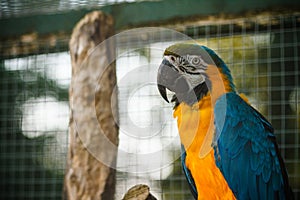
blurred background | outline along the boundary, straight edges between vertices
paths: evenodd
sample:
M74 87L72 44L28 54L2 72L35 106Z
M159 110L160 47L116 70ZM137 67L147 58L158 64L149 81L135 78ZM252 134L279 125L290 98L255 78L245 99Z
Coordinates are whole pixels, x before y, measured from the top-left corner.
M131 186L140 183L148 184L154 196L160 199L192 199L191 195L181 168L180 159L180 145L175 121L172 117L172 106L165 103L158 94L154 76L161 60L163 51L169 45L179 41L192 39L215 50L231 69L237 89L248 96L252 104L273 124L281 152L286 164L296 199L300 199L300 65L300 3L296 1L264 1L254 0L246 4L237 0L211 1L182 1L178 0L144 1L107 0L91 1L56 0L36 1L1 1L0 8L0 176L0 199L60 199L62 195L64 173L66 165L68 143L69 99L68 93L71 77L71 65L68 44L73 27L85 14L94 10L101 10L112 15L115 21L115 33L129 30L129 34L121 34L116 43L117 60L116 61L118 88L120 139L119 149L128 153L128 157L118 157L117 170L117 184L116 199L120 199ZM159 151L157 159L142 163L137 155L147 154ZM131 135L133 126L143 128L142 135ZM133 29L151 26L163 27L165 28ZM153 166L152 170L145 170L145 166Z

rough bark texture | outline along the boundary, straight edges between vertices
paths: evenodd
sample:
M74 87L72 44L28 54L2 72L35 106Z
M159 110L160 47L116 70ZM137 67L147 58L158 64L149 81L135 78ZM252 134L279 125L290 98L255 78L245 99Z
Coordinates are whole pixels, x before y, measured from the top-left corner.
M114 199L115 185L115 170L118 140L118 128L116 123L117 113L117 97L114 88L116 84L116 78L115 63L112 62L115 55L115 50L113 42L109 42L105 45L95 48L99 44L109 37L113 35L113 18L97 11L87 14L76 26L73 31L69 45L72 64L72 80L70 90L70 103L71 113L70 118L68 159L64 187L64 199Z
M147 185L139 184L138 184L129 189L125 195L124 196L122 200L158 200L150 193L150 189Z

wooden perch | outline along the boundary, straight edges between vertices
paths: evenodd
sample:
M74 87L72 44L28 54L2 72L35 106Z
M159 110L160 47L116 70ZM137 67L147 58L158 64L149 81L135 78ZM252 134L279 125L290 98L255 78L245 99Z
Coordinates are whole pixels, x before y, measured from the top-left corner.
M157 200L150 192L150 190L148 186L147 185L139 184L138 184L129 189L125 195L124 196L122 200Z
M76 26L73 31L69 45L72 64L72 80L70 88L70 104L71 112L70 119L68 159L64 185L64 198L72 200L79 199L99 200L114 199L115 187L115 170L118 141L118 127L116 123L117 111L117 97L113 90L116 84L116 74L115 63L110 60L115 57L115 47L112 43L100 48L94 48L99 44L114 34L114 30L112 17L108 16L101 12L93 12L86 15Z

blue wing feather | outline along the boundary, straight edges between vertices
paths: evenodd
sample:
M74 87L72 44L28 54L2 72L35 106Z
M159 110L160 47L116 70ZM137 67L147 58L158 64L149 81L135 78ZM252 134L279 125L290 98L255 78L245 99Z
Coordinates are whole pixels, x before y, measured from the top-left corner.
M181 162L185 176L187 180L191 191L193 196L194 196L195 199L198 199L198 194L195 183L190 171L187 167L185 163L186 159L186 153L183 145L181 145Z
M215 152L216 164L219 167L230 187L238 199L273 199L277 197L289 199L288 195L292 195L288 182L285 168L281 157L280 156L271 124L258 112L235 93L227 93L219 98L216 103L214 111L215 115L215 123L216 131L214 145Z

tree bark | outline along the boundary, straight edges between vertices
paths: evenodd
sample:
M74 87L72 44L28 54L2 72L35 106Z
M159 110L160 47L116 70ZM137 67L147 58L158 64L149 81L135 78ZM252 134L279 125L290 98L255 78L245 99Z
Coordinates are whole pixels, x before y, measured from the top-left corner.
M116 85L116 72L114 59L115 57L115 47L112 40L105 40L114 34L112 17L100 12L96 11L86 15L74 28L69 44L72 66L72 79L70 89L70 106L69 145L67 166L65 175L64 186L64 199L100 199L114 199L115 187L115 170L118 141L117 110L117 96L114 88Z
M158 200L150 193L150 189L149 186L141 184L138 184L129 189L125 195L124 196L122 200Z

